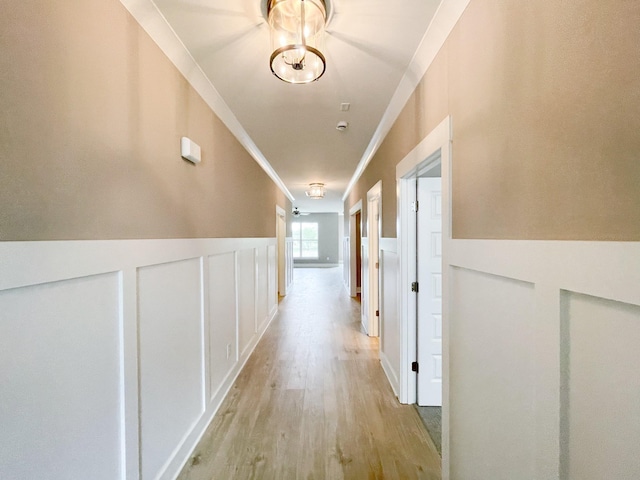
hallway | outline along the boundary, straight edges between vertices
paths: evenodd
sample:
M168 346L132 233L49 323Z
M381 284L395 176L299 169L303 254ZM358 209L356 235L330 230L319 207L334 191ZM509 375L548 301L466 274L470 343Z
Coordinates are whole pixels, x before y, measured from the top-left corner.
M281 303L279 313L255 350L204 435L191 459L178 478L182 480L243 479L440 479L440 459L414 407L399 404L387 382L378 359L378 341L360 332L359 304L350 298L342 285L339 268L311 269L296 269L294 286Z

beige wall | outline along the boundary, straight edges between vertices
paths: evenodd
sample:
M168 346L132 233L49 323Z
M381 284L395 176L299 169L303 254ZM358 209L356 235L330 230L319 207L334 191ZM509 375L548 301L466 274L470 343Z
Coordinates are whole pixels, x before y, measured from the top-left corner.
M134 238L275 237L275 204L291 211L291 204L117 0L88 0L80 2L51 2L33 0L5 2L0 20L1 53L0 58L0 240L117 239ZM187 135L202 146L202 163L196 166L180 159L179 137Z
M383 237L396 237L395 165L448 114L453 118L453 235L457 238L608 240L640 240L640 58L638 54L640 3L631 1L603 2L596 0L535 2L472 0L344 206L347 212L381 178L383 182Z

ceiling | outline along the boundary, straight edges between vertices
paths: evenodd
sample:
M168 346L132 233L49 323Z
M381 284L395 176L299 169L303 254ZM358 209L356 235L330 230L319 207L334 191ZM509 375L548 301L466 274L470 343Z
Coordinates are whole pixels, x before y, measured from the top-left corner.
M440 0L328 0L329 17L324 49L327 65L326 73L315 83L303 85L290 85L273 76L269 68L270 32L264 16L266 0L154 0L155 6L241 126L254 150L254 156L262 156L275 172L293 198L293 205L304 212L343 212L342 198L359 164L367 153L385 113L438 7ZM311 182L323 182L327 189L323 200L309 200L304 193ZM336 126L339 121L348 121L347 131L337 131ZM350 103L349 111L340 110L343 103ZM134 0L138 3L150 4L149 0Z

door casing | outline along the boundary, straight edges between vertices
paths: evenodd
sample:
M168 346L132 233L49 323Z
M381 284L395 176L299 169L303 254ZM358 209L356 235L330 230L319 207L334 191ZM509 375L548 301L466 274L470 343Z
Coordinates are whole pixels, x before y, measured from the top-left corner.
M416 361L416 295L411 290L411 284L416 280L415 215L411 210L412 202L416 201L415 180L416 176L440 165L442 180L442 218L443 266L448 265L448 252L451 239L451 148L452 129L451 120L448 116L412 150L396 167L396 175L398 194L398 248L400 263L400 299L399 303L400 333L400 384L399 399L402 404L415 403L417 396L416 373L412 371L412 362ZM448 270L443 270L443 433L446 426L448 432L448 380L449 358L448 352L449 328L447 320L449 316L449 303Z
M285 252L286 234L286 211L281 207L276 205L276 222L277 244L277 273L278 295L283 296L287 295L286 268L286 256Z
M378 181L367 193L367 226L368 248L368 298L363 298L362 302L368 302L368 306L367 331L369 335L375 337L379 336L379 304L380 282L379 270L381 222L382 200L382 182Z
M358 214L362 209L362 202L360 199L354 206L350 208L349 215L350 254L349 259L350 263L349 274L350 279L349 283L350 291L350 296L356 297L359 292L358 290L359 286L357 281L358 259L361 255L361 251L358 247L359 243L356 238L357 234L357 230L356 226Z

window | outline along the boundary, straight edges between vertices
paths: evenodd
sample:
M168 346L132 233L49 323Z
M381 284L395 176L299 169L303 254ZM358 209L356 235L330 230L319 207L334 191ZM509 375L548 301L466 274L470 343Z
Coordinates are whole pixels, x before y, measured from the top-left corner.
M293 258L310 259L318 259L318 223L304 222L292 222L293 241Z

